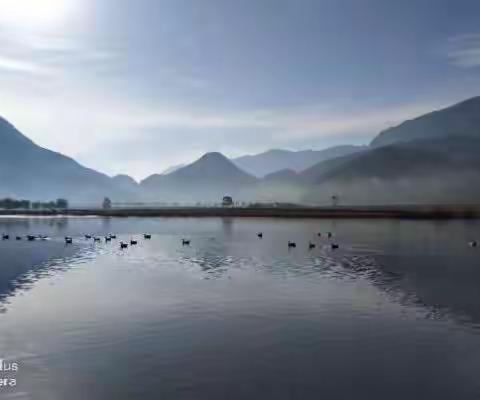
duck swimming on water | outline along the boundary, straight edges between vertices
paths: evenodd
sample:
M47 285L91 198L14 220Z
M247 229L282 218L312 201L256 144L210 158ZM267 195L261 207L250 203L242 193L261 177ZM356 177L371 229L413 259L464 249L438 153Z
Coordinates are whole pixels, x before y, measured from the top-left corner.
M186 245L186 246L190 245L190 240L182 239L182 245Z
M313 249L317 246L315 244L310 241L309 242L309 249Z
M291 241L288 241L288 247L290 248L294 248L296 247L296 243Z
M259 238L263 238L263 234L264 233L260 232L258 233L257 234L258 239Z

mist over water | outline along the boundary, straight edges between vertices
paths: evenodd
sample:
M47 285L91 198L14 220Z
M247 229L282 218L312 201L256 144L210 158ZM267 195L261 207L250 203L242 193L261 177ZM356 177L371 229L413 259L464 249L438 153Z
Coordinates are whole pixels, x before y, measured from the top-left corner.
M470 221L327 220L74 218L35 219L1 218L0 231L16 235L36 234L49 235L50 241L0 241L0 358L19 362L18 388L0 391L0 398L68 399L147 398L176 399L303 399L336 398L401 399L409 398L474 399L479 397L480 333L479 250L468 247L468 242L478 237L480 222ZM101 236L116 232L118 240L96 244L83 238L85 232ZM139 238L139 245L120 251L118 241ZM332 251L324 233L334 232L334 240L341 248ZM73 246L65 246L63 238L68 235L74 238ZM297 248L288 250L287 240L297 241ZM181 238L191 239L191 246L182 246ZM143 240L141 233L152 233L152 240ZM309 251L308 241L318 245ZM263 239L257 238L257 232L263 232Z

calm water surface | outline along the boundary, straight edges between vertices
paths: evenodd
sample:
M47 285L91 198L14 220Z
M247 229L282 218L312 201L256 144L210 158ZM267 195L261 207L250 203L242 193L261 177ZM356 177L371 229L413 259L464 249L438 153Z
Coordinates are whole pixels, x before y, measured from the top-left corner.
M468 241L480 237L480 222L274 220L240 219L102 219L98 218L46 219L1 218L0 231L12 235L49 234L51 241L0 241L0 358L19 363L16 389L0 389L0 399L80 400L89 399L377 399L479 399L480 391L480 249L469 248ZM83 233L103 234L117 232L118 241L97 244L83 239ZM331 251L328 239L317 237L317 231L332 231L341 248ZM138 236L140 245L121 251L117 243ZM65 246L63 236L74 236L74 245ZM143 232L153 233L152 240L139 239ZM297 248L288 250L287 240L296 240ZM181 246L182 237L191 239L191 246ZM308 240L318 243L316 248L308 251ZM257 239L256 232L263 231L264 239Z

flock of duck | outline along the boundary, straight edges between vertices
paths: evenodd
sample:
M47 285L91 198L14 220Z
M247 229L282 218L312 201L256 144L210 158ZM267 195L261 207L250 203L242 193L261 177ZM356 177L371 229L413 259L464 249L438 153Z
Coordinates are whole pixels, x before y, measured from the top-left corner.
M29 241L42 240L48 240L49 236L39 235L26 235L25 239ZM130 246L134 246L138 244L138 240L132 239L128 242L120 241L120 249L126 249ZM102 241L101 237L88 234L84 234L84 238L87 240L91 240L95 243ZM113 234L109 234L103 237L105 242L110 242L115 239L117 239L117 235ZM66 236L64 239L66 244L72 244L74 239L70 236ZM288 248L296 248L297 246L296 242L292 241L288 241ZM475 240L468 242L470 247L477 247L479 243ZM309 240L308 247L309 250L316 248L316 244ZM337 249L340 247L338 243L332 242L330 244L331 249ZM190 245L190 240L182 239L181 242L184 247ZM146 240L150 240L153 235L144 233L142 237ZM329 240L333 238L333 232L326 232L325 235ZM10 234L2 234L2 240L10 240ZM257 237L262 240L263 237L263 232L258 232ZM22 236L15 236L15 240L20 241L24 239ZM318 231L317 236L322 238L322 233Z
M29 241L42 240L48 240L49 238L48 236L42 235L28 235L26 236L25 237L25 239ZM2 234L2 240L8 240L10 239L10 235L8 234ZM24 237L21 236L15 236L15 240L20 241L24 239Z
M126 249L130 246L134 246L138 245L138 240L133 238L128 242L120 241L119 246L120 244L120 249ZM87 234L83 236L87 240L93 240L93 242L101 242L103 238ZM117 235L113 234L109 234L104 237L104 242L110 242L115 239L117 239ZM73 238L68 236L64 238L66 244L73 244ZM144 240L152 240L152 235L146 233L142 235ZM190 245L190 240L182 239L182 245Z
M288 241L287 246L288 244L288 248L296 248L297 246L296 242L292 241ZM309 241L308 245L308 249L311 250L315 248L316 248L316 244L311 241ZM331 244L330 242L330 247L333 249L337 249L341 246L337 243L332 242ZM325 234L328 239L332 239L333 238L333 234L332 232L328 232ZM263 238L263 232L257 232L257 237L261 239ZM322 237L322 233L318 231L317 235L318 237Z
M15 240L20 241L24 239L24 238L28 241L45 240L49 240L50 238L44 235L28 235L24 237L20 236L15 236ZM138 244L138 240L133 238L128 242L121 241L119 244L121 249L125 249L130 246L134 246ZM84 237L85 240L93 240L94 243L102 242L102 238L98 236L96 236L89 234L85 234ZM104 242L110 242L115 239L117 239L117 234L109 234L103 237ZM74 238L70 236L65 236L64 240L66 244L73 244ZM150 240L153 235L144 233L142 237L146 240ZM10 234L2 234L2 240L10 240ZM190 245L190 240L182 239L182 245L186 246Z
M138 244L138 240L132 238L129 242L119 241L120 249L125 249L130 246L134 246ZM49 236L39 235L28 235L24 238L29 241L42 240L48 240ZM91 240L95 243L103 242L101 237L89 234L84 234L84 240ZM108 234L102 238L106 243L118 238L116 234ZM65 236L64 240L66 244L73 244L74 240L73 236ZM189 246L191 242L189 239L182 238L181 242L183 246ZM288 248L296 248L297 246L296 242L288 241ZM152 235L146 233L142 235L144 240L148 240L152 239ZM339 244L331 242L329 246L333 249L339 249ZM309 241L308 246L309 249L314 249L317 245L311 241ZM10 235L8 234L2 234L2 240L10 240ZM333 237L333 233L329 232L325 235L330 239ZM258 232L257 237L261 239L263 238L263 232ZM21 236L17 236L14 238L18 241L25 239ZM321 238L322 233L316 234Z

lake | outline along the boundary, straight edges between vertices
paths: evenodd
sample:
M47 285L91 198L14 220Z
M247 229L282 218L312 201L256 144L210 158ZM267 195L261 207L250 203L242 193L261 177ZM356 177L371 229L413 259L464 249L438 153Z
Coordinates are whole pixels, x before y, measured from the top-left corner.
M34 218L0 217L0 233L10 233L10 240L0 241L0 358L7 364L18 363L18 371L2 372L16 379L16 387L0 387L0 399L70 400L141 399L410 399L478 399L480 395L480 249L470 247L467 242L480 237L480 221L332 220L105 218ZM97 235L116 233L118 238L110 243L96 243L83 237L87 233ZM15 235L46 234L50 240L15 241ZM118 241L138 238L138 245L121 250ZM63 243L66 235L73 236L73 245ZM191 239L190 246L182 246L181 238ZM152 233L152 240L144 240L141 233ZM297 248L288 248L287 241L296 241ZM341 248L333 250L329 243L338 243ZM328 231L334 232L334 239L325 238ZM309 250L309 240L317 245Z

